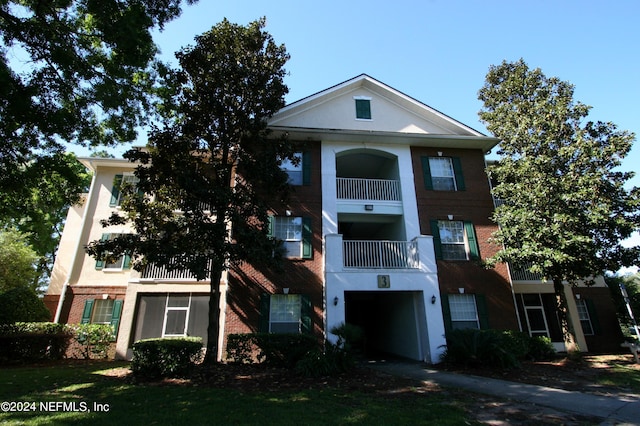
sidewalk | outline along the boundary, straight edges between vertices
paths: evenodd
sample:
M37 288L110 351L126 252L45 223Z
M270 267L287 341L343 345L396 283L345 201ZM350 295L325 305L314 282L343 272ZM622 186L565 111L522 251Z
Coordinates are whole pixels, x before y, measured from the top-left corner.
M425 364L405 362L383 362L370 364L369 367L394 375L438 384L451 387L466 389L474 392L552 408L567 412L585 415L596 416L608 421L614 421L632 425L640 425L640 396L605 396L569 391L547 387L506 381L482 377L445 372L430 369Z

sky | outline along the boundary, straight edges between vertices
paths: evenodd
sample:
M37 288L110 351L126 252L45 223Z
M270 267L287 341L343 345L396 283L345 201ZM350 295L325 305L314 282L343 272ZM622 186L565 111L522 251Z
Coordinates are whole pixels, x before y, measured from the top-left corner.
M208 30L223 19L243 25L266 16L266 29L278 44L284 44L291 58L285 67L288 72L285 82L290 90L286 98L288 104L364 73L420 101L485 134L490 135L477 117L482 103L476 98L490 66L522 59L532 68L540 68L546 76L559 78L575 85L574 99L592 107L588 120L613 122L621 129L640 135L640 32L637 28L640 17L640 0L613 0L609 2L586 0L419 0L371 1L353 0L308 2L303 0L201 0L198 4L184 7L182 15L154 36L165 61L174 60L174 52L194 43L194 37ZM637 141L629 156L623 160L622 171L640 170L640 148ZM636 176L628 186L640 186L640 176ZM629 244L640 245L640 236Z

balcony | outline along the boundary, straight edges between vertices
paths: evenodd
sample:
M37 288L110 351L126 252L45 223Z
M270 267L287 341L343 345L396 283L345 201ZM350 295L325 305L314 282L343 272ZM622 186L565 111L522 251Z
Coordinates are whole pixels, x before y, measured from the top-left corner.
M538 273L533 273L529 271L531 264L525 265L510 265L510 272L512 281L528 281L543 282L544 280L542 274Z
M409 241L367 240L344 240L341 234L330 234L325 236L325 251L326 261L325 265L327 273L358 272L368 271L392 270L396 272L436 272L436 264L432 236L419 236Z
M417 241L343 241L343 268L372 269L415 269L419 268L420 260L419 261Z
M360 200L383 201L401 201L400 192L400 185L398 180L376 179L348 178L337 178L337 198L343 200Z
M181 268L182 269L170 270L167 266L158 265L154 263L150 263L143 270L140 277L142 280L163 281L196 281L196 280L187 269Z

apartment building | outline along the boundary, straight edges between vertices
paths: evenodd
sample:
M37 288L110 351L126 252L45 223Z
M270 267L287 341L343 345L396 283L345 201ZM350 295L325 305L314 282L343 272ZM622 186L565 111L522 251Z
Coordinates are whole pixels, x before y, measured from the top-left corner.
M270 228L273 236L283 241L286 259L283 271L277 273L245 264L224 273L220 288L220 358L224 357L225 338L228 334L260 331L313 333L319 337L336 340L329 330L345 321L365 329L367 356L388 354L437 364L444 349L446 331L458 328L489 328L519 330L551 337L559 350L566 350L554 310L553 286L536 277L510 272L506 264L487 270L480 263L499 249L488 240L496 226L490 219L494 204L485 170L485 154L499 142L364 74L286 106L271 119L270 127L276 135L286 133L291 141L305 142L300 164L283 164L294 190L286 204L273 206ZM131 269L126 255L111 265L93 260L83 250L90 241L132 231L124 227L103 228L99 222L119 207L119 184L133 178L134 165L120 159L85 158L81 160L95 175L83 204L70 209L47 297L56 308L55 318L63 323L92 322L113 324L117 331L117 356L130 358L132 343L142 338L192 335L206 337L209 281L196 281L185 274L150 265L141 274ZM567 289L570 309L581 350L611 350L619 345L620 332L607 287L601 282L590 288Z

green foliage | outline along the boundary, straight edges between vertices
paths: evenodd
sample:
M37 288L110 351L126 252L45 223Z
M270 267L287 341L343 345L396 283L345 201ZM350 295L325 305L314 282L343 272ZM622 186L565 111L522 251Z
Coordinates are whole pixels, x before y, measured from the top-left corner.
M112 325L108 324L78 324L68 325L74 334L75 341L79 344L81 355L84 359L91 359L96 357L104 359L108 357L109 348L115 340L114 330Z
M196 363L200 360L202 353L202 339L194 337L181 338L147 339L135 342L133 346L133 356L131 366L132 371L136 376L147 379L154 379L162 377L183 377L189 374Z
M217 297L220 274L231 265L246 261L274 266L274 243L268 236L268 211L271 203L283 197L288 187L286 173L279 168L282 159L293 157L297 149L283 138L269 138L267 120L284 106L284 97L288 90L284 83L284 65L289 58L284 45L277 45L269 34L263 30L265 22L262 18L243 27L225 20L195 39L195 45L184 48L176 54L180 66L179 70L166 70L163 81L164 101L160 106L164 117L162 127L151 131L147 150L130 150L124 157L137 164L138 190L155 197L140 197L127 190L120 210L104 222L108 225L121 225L130 221L134 233L107 241L93 241L87 247L87 252L96 259L132 252L133 268L140 271L149 263L161 265L170 270L187 270L198 280L211 279L212 297ZM206 357L214 357L217 352L219 313L214 299L211 305ZM229 224L233 230L233 238L229 238ZM176 209L186 214L175 215Z
M549 338L540 336L532 337L525 333L508 330L504 331L492 330L463 329L450 331L447 335L447 346L442 361L455 365L461 365L465 367L475 367L484 366L506 368L518 367L520 361L525 359L536 360L552 359L556 354Z
M336 344L337 347L352 355L353 357L358 358L362 356L364 352L364 345L365 335L364 330L360 327L352 324L342 323L341 324L332 328L330 332L338 337Z
M27 240L27 237L15 229L9 228L0 231L0 293L4 292L11 289L22 287L34 289L34 283L37 276L36 270L34 266L37 260L37 255L30 246Z
M71 339L71 333L63 324L45 323L15 323L0 325L0 362L5 363L11 363L49 359L60 359L63 357Z
M33 289L25 286L9 289L0 294L0 324L8 324L16 322L29 322L48 321L51 317L51 313L40 298L36 294Z
M500 139L500 160L488 170L495 185L492 193L505 202L495 210L494 219L501 227L493 237L503 248L492 258L492 262L511 262L517 265L530 265L529 270L557 282L567 281L571 283L636 263L640 258L639 247L625 248L620 243L640 226L640 192L637 188L625 189L625 185L634 174L615 171L629 152L635 137L632 133L617 130L613 123L582 122L591 108L573 100L574 86L555 78L548 78L538 69L531 69L522 60L491 67L478 97L484 103L479 115L490 131Z
M572 324L568 319L564 282L574 284L580 280L592 285L594 277L637 263L640 259L640 247L624 247L621 243L640 227L640 188L625 189L625 185L635 174L616 171L631 149L635 134L619 131L613 123L584 121L591 108L573 99L574 87L567 82L545 76L540 69L530 69L524 60L491 67L478 97L484 103L479 115L491 133L500 139L499 161L488 169L493 184L493 195L504 202L494 212L493 219L499 226L492 239L502 248L486 264L506 262L539 274L554 283L554 289L559 301L557 311L563 329L568 331L565 338L575 341Z
M500 332L495 330L461 329L459 330L454 330L447 334L447 345L446 350L443 356L444 361L452 364L463 365L467 367L487 366L507 368L516 367L518 363L516 356L503 347L505 340Z
M352 353L337 345L327 341L325 345L324 351L319 349L309 351L303 358L296 363L295 370L297 373L306 377L316 377L333 376L350 371L356 366L356 360Z
M528 358L534 360L548 360L552 359L556 357L556 352L552 344L551 339L545 336L535 336L529 339L529 349L527 355Z
M228 336L227 349L227 358L230 362L239 363L250 363L255 361L269 365L281 367L292 368L309 352L318 348L318 340L313 336L304 334L274 333L253 333L249 334L233 334Z

